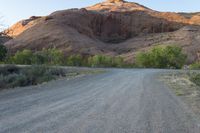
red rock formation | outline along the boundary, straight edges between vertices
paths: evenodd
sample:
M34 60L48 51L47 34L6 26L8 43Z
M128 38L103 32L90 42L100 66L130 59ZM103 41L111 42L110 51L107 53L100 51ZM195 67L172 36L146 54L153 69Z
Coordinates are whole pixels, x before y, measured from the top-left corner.
M33 17L28 18L30 19L23 20L15 24L5 31L6 32L8 36L15 37L22 33L24 31L33 26L39 21L41 17L31 16Z
M55 12L48 16L44 17L33 17L27 20L24 20L9 28L13 33L14 39L5 44L10 50L15 51L26 48L34 50L38 50L43 48L56 47L61 49L69 54L71 53L90 54L101 54L120 55L126 57L127 59L131 59L136 51L153 45L159 43L164 43L169 44L170 42L178 44L184 47L186 45L191 47L185 50L192 52L189 56L190 61L196 60L197 55L198 54L191 50L193 46L198 48L194 50L200 51L199 44L200 46L199 30L194 31L184 30L184 26L195 25L200 25L200 18L198 13L182 13L160 12L153 10L133 2L127 2L123 0L108 0L93 6L81 9L73 9ZM175 33L176 37L172 37ZM149 41L149 37L153 39Z

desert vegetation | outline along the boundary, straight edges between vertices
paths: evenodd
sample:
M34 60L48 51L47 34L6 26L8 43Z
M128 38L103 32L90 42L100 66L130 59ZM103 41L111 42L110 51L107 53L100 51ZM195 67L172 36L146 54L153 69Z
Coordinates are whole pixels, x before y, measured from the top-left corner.
M0 62L4 60L5 59L7 54L7 50L5 46L0 44Z
M88 56L84 56L77 54L66 56L65 55L62 51L54 48L52 49L42 49L44 50L34 52L26 49L21 51L16 52L14 55L8 55L6 49L3 45L2 47L0 47L1 54L0 55L0 61L6 64L10 64L31 65L52 65L73 66L77 66L98 67L119 67L117 68L125 67L129 67L150 68L171 68L178 69L182 68L186 61L187 56L183 52L181 48L176 46L158 46L154 47L148 51L146 52L138 52L136 55L135 59L135 63L130 64L130 63L125 62L123 58L119 56L113 57L114 56L100 55ZM200 67L199 63L191 64L191 68L198 68Z
M190 69L199 70L200 68L200 62L196 62L190 65Z
M56 79L60 77L65 77L67 73L67 71L63 69L59 68L52 68L45 66L38 66L20 67L12 65L7 65L9 66L1 66L0 69L0 89L11 88L15 87L19 87L31 85L36 85L41 83L50 81L51 80Z
M200 86L200 73L194 73L190 75L190 80L197 85Z
M31 65L40 65L44 64L49 65L54 65L73 66L79 66L98 67L119 67L128 66L127 63L124 62L123 58L119 57L114 57L102 55L86 56L85 57L77 54L77 55L64 56L64 54L62 51L55 49L46 49L48 50L43 49L45 50L34 52L30 51L32 50L27 50L19 51L15 54L12 56L7 56L5 60L4 59L4 63L8 64L12 64Z
M169 72L165 73L160 76L160 79L164 82L171 88L175 95L179 96L200 118L200 73L197 71L189 70L187 71L177 71Z
M98 66L103 67L123 67L125 64L122 58L120 57L112 57L101 55L96 55L92 57L90 57L88 58L88 62L89 66L96 67L100 67Z
M28 65L35 64L39 64L56 65L61 65L62 63L63 57L63 53L61 51L54 49L46 49L48 50L43 49L45 50L34 52L33 52L30 50L28 50L18 51L15 55L8 58L8 62L9 62L13 64L23 64Z
M150 50L146 52L141 52L137 53L136 58L136 63L139 67L150 68L174 68L178 69L182 68L186 61L187 55L183 53L181 48L176 46L168 46L164 47L160 46L155 46L157 47L154 47Z

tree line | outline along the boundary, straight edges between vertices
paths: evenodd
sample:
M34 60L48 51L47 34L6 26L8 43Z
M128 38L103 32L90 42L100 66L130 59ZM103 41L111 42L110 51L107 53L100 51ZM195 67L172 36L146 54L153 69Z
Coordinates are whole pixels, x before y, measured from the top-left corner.
M174 46L156 46L146 51L141 52L137 52L134 63L130 64L130 63L125 62L123 58L119 56L115 57L104 55L83 56L79 55L73 55L65 56L63 52L59 50L54 48L52 49L42 49L44 50L34 52L26 49L21 51L16 52L13 56L8 56L6 47L2 45L0 45L0 60L2 63L9 64L21 64L30 65L35 64L39 65L43 64L50 65L55 65L74 66L78 66L99 67L129 67L150 68L170 68L179 69L183 67L183 66L186 62L187 56L182 50L182 48L172 45Z
M73 55L65 56L63 52L57 49L53 48L54 49L44 49L40 51L35 52L26 49L21 51L16 52L13 56L6 56L6 52L8 52L4 49L1 60L3 63L10 64L14 64L33 65L40 65L44 64L49 65L56 65L75 66L79 66L98 67L122 67L126 65L126 64L123 59L124 58L118 57L114 57L103 55L86 56L82 56L78 54L77 55Z

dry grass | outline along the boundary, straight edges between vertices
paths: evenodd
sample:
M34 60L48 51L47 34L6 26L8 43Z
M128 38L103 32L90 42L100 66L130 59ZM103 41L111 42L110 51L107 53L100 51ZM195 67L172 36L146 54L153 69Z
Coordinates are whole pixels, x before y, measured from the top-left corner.
M161 75L161 80L167 84L177 96L178 96L192 109L194 113L198 115L200 119L200 86L196 85L195 83L191 81L191 76L192 76L197 73L191 72L172 72L174 73L169 73Z

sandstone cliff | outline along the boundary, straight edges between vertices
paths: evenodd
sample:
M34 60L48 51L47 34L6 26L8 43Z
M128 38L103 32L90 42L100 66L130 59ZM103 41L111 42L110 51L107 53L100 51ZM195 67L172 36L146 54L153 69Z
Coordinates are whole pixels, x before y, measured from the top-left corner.
M200 17L199 13L184 13L162 12L155 11L139 4L122 0L107 0L107 1L88 7L80 9L72 9L54 12L48 16L42 17L32 17L29 19L21 21L8 29L13 32L9 35L15 38L5 44L12 52L26 48L34 50L39 50L43 48L55 47L63 50L68 54L72 54L77 53L86 55L101 54L117 55L125 57L128 61L132 61L133 58L136 51L148 49L153 45L162 44L176 44L182 46L189 55L188 62L194 61L199 59L198 54L200 50L200 40L199 33Z

